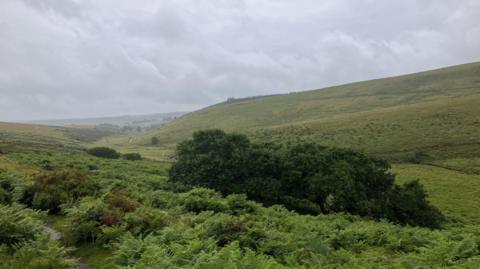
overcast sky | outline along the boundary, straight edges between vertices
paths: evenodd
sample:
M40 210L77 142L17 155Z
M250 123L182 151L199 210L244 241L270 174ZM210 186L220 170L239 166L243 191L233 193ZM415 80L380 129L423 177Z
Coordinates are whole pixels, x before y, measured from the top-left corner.
M194 110L233 97L269 94L312 89L349 82L413 72L480 60L480 1L476 0L310 0L128 0L0 0L0 120L21 120L86 117Z

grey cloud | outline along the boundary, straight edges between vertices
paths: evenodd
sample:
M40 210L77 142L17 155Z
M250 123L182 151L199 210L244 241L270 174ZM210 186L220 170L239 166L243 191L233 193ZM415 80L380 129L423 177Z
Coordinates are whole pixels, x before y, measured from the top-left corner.
M163 1L145 0L138 1L118 0L1 0L0 8L0 120L15 120L148 113L196 109L225 99L231 96L236 97L311 89L342 83L393 75L479 60L480 52L480 2L473 0L420 1L328 0L323 1L251 0L167 0Z

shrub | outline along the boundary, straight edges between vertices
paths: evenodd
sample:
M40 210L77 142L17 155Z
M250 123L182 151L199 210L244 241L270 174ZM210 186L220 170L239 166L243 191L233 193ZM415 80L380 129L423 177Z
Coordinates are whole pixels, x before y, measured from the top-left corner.
M11 204L13 201L13 197L14 183L12 179L8 177L0 177L0 204Z
M102 225L111 226L121 223L121 212L118 210L105 209L103 212L101 218L100 216L100 221Z
M118 159L121 155L115 150L107 147L95 147L87 150L87 153L94 156L102 158L114 159Z
M138 204L136 201L120 192L116 192L110 196L109 203L112 208L116 208L121 210L124 212L131 212L135 210L137 208Z
M94 194L98 188L97 184L84 173L75 171L61 171L63 172L46 173L38 175L34 178L34 183L31 187L30 195L34 195L31 199L31 206L37 209L48 210L52 213L56 213L60 211L60 205L75 201L81 197ZM30 200L25 198L24 200Z
M13 254L9 255L0 251L0 259L1 261L0 268L17 269L23 269L27 268L32 269L42 269L53 268L72 269L77 268L75 260L69 257L71 250L60 246L59 242L50 239L48 235L38 235L37 239L16 246Z
M66 232L65 237L67 241L71 243L93 242L102 235L101 221L105 213L108 209L107 205L100 199L89 197L84 197L76 206L66 209L67 222L71 224L66 226Z
M142 160L142 158L140 154L138 153L125 153L127 154L123 154L122 157L126 160L132 160L130 161L138 160Z
M224 212L228 208L226 204L220 199L220 195L214 191L209 189L201 188L195 188L189 192L184 195L184 207L189 211L198 213L202 211Z
M8 205L0 205L0 245L4 244L10 248L18 244L33 240L35 239L35 235L41 231L42 223L38 219L39 215L40 214L32 210L22 208L18 205L6 206Z
M171 221L170 215L166 212L158 209L147 207L139 207L136 211L129 213L125 214L124 221L126 225L127 230L131 231L132 233L137 235L142 234L148 234L156 231L160 231L162 228L167 226Z

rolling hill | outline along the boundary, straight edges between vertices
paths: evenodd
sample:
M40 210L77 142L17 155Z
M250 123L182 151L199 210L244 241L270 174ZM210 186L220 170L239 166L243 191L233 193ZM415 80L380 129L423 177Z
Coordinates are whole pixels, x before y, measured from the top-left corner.
M145 134L135 140L137 144L148 145L154 136L158 138L160 146L169 147L189 137L195 130L215 128L248 134L252 139L259 141L294 141L299 140L316 141L326 145L355 148L396 161L404 161L419 153L433 160L463 157L480 157L480 63L478 62L413 74L355 83L310 91L279 95L230 100L185 115L163 127Z
M0 149L2 152L20 149L21 148L29 148L33 146L39 149L49 147L62 147L67 145L72 146L76 145L78 143L67 136L62 128L31 124L13 123L0 122Z
M24 148L28 149L32 148L41 149L64 147L75 148L80 148L84 147L88 144L106 136L109 136L120 133L119 129L108 126L71 126L67 127L55 126L50 126L38 124L10 123L4 122L0 122L0 151L10 151Z
M135 115L128 115L112 117L83 118L75 119L67 119L45 120L34 121L30 123L37 124L49 125L58 126L88 126L103 125L107 124L121 126L119 127L128 126L139 126L141 127L158 126L174 119L186 113L184 112L172 112L170 113L159 113L155 114Z

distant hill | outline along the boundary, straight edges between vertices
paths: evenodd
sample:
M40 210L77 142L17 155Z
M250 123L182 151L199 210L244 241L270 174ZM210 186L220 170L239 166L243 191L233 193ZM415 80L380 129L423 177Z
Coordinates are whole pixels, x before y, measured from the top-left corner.
M461 156L480 157L480 63L477 62L430 71L394 77L355 83L315 90L281 95L240 99L234 99L187 114L164 126L141 136L136 143L146 145L150 143L152 137L157 137L161 146L170 146L191 136L194 131L211 128L219 128L229 131L245 133L256 141L277 141L282 142L302 140L315 141L328 145L354 148L395 160L402 160L421 155L436 159L457 157Z
M0 122L0 152L6 152L14 150L18 150L24 148L34 148L39 149L55 147L66 147L64 146L74 147L78 146L78 142L67 136L64 129L59 127L53 127L40 125L30 124L12 123Z
M157 126L175 119L186 113L184 112L173 112L169 113L162 113L139 115L128 115L112 117L85 118L77 119L44 120L30 122L32 123L59 126L82 125L88 125L92 126L97 125L103 125L107 124L121 126L119 127L130 126L138 126L142 127Z
M11 123L5 122L0 122L0 151L9 151L13 149L17 150L23 148L35 148L42 149L60 147L79 148L84 147L89 143L96 141L104 137L115 135L122 133L119 127L111 125L81 126L51 126L39 124Z

